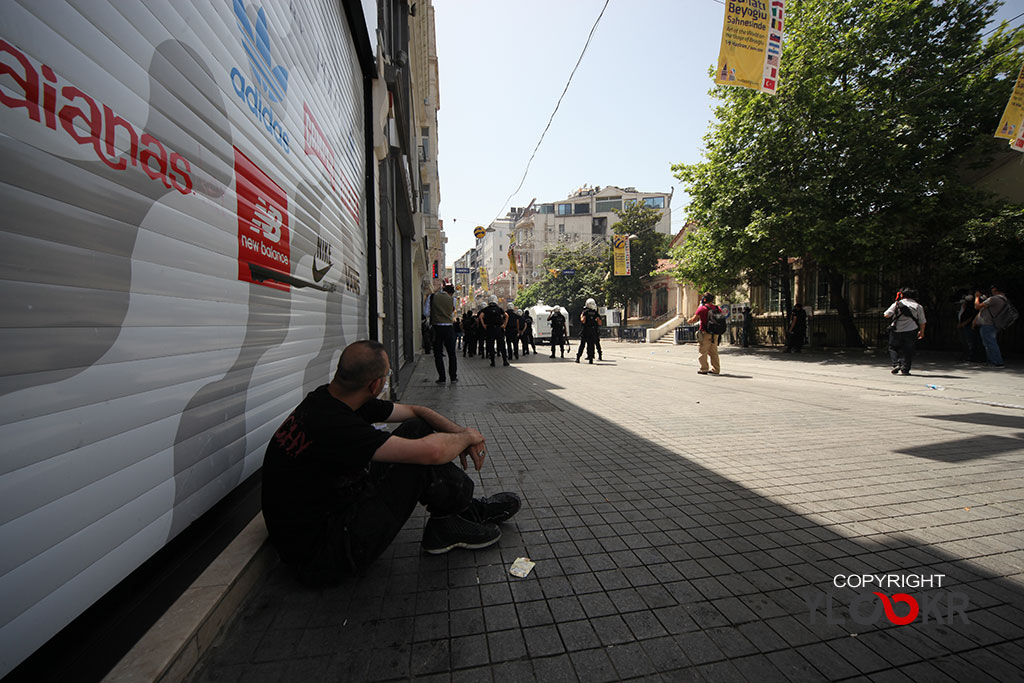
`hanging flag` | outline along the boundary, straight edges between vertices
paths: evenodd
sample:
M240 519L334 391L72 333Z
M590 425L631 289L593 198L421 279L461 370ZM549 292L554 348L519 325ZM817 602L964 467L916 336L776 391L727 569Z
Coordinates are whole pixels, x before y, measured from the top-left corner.
M513 272L518 273L518 268L515 259L514 251L512 245L510 244L507 254L510 264L510 268Z
M486 267L479 267L479 271L481 286L486 293L489 289L489 285L487 271Z
M777 91L785 9L784 0L771 0L770 12L766 0L731 0L725 4L725 14L719 59L715 77L715 84L743 87L772 94Z
M1012 148L1018 151L1024 151L1024 63L1020 72L994 137L1008 139Z
M627 276L631 275L631 267L628 236L624 235L612 235L613 255L613 268L615 276Z

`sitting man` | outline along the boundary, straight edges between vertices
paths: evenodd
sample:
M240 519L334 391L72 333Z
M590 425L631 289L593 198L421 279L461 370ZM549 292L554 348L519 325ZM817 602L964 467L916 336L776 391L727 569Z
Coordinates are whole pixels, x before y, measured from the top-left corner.
M477 430L460 426L424 406L398 404L377 398L386 388L391 365L383 345L373 341L356 341L344 349L333 381L310 392L270 439L263 464L262 505L268 532L283 561L293 567L301 581L311 585L333 584L348 575L363 573L386 549L420 502L429 512L421 543L425 553L440 554L458 547L475 549L489 547L501 538L497 524L511 518L520 509L520 499L515 493L499 493L488 498L472 499L473 481L465 472L468 455L479 472L485 460L485 438ZM392 434L372 427L379 422L402 422ZM459 456L462 470L452 462Z

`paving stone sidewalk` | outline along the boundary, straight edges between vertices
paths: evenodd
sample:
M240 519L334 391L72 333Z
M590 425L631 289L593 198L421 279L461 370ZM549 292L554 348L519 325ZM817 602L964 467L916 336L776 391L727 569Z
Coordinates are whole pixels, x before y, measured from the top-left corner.
M712 681L1024 681L1024 376L1014 370L988 371L923 353L911 377L891 376L883 360L855 353L805 353L798 356L723 347L723 377L696 375L696 347L603 342L605 361L592 365L530 354L506 369L460 356L459 384L436 386L432 358L421 358L403 400L433 407L488 437L488 465L477 479L479 492L519 491L525 506L493 548L427 557L418 548L425 515L419 510L369 575L328 590L310 591L293 582L279 564L253 592L229 632L208 655L195 681L615 681L619 680ZM924 578L930 587L835 586L868 574ZM508 575L511 562L525 555L537 564L524 580ZM904 626L887 619L883 603L892 601L895 622L916 602L920 615Z

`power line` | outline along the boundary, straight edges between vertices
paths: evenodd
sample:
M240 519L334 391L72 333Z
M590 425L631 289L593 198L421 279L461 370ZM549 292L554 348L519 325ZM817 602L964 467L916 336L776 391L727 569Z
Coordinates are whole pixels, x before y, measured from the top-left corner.
M501 219L501 213L511 198L519 192L523 185L527 176L530 166L548 130L571 83L573 77L585 54L598 25L610 1L606 0L589 34L585 44L550 117L527 164L523 175L517 188L508 196L499 210L498 214L495 218L495 220Z

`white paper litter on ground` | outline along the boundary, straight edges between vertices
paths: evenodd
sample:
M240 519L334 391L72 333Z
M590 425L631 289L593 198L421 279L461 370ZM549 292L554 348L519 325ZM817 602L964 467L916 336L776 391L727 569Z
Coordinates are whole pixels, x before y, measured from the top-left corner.
M528 558L522 557L518 557L513 563L510 569L510 574L519 578L525 578L531 571L536 564Z

